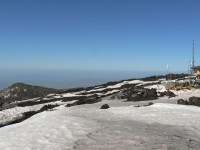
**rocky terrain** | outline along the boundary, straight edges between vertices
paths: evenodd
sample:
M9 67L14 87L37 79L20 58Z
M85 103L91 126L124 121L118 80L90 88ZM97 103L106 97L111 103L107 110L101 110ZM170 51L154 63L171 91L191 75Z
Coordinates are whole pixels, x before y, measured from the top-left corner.
M179 104L188 105L200 106L200 97L196 97L195 96L191 97L187 100L180 99L176 102Z
M116 82L111 82L101 85L85 88L79 88L64 90L57 90L39 87L29 86L20 83L12 86L3 91L11 94L14 93L18 96L6 101L7 105L1 106L0 117L0 147L11 149L78 149L132 149L133 147L137 149L193 149L198 150L199 146L200 133L199 114L200 110L198 106L200 101L200 89L196 88L190 89L180 89L176 91L166 89L164 76L155 76L141 79L133 79ZM169 80L166 82L183 85L188 82L187 77L179 76L176 80ZM25 91L33 92L27 99L23 99L28 95ZM179 105L176 103L188 105L189 106ZM37 92L34 93L35 88ZM11 98L13 96L8 94Z
M3 106L15 101L20 101L33 98L42 97L43 97L49 94L53 93L57 93L61 91L62 90L60 90L49 88L37 86L34 86L21 83L15 83L7 88L0 91L0 106Z
M152 89L144 88L145 86L149 86L158 84L162 84L160 79L165 79L170 77L172 79L178 79L180 80L187 76L187 74L170 74L165 76L153 76L140 79L133 79L125 80L114 82L108 82L108 83L96 86L84 88L76 88L64 90L64 89L61 90L43 87L29 85L21 83L16 83L5 89L0 91L0 107L5 108L12 107L16 105L24 107L24 106L28 106L41 104L58 101L60 100L64 102L75 100L86 100L87 98L92 99L98 99L112 95L111 99L125 99L128 101L136 101L151 100L159 98L157 97L167 96L172 97L176 95L169 91L161 92L155 90L157 89Z
M9 120L6 122L2 122L0 126L4 126L8 124L12 124L16 122L20 122L20 120L24 120L24 118L29 118L26 116L31 116L33 115L49 109L50 108L45 106L50 106L52 105L56 107L61 105L65 105L66 107L70 107L78 105L89 104L93 104L102 101L102 99L119 100L123 100L126 102L133 101L131 102L156 100L162 97L166 97L171 98L177 96L172 91L166 90L161 90L157 87L161 86L163 89L164 87L162 84L164 77L168 77L169 75L166 76L154 76L141 79L134 79L124 80L116 82L110 82L105 84L92 87L84 88L77 88L65 90L60 90L54 89L35 86L28 85L21 83L17 83L5 89L0 92L1 100L2 105L1 110L9 109L17 107L21 107L26 108L28 107L33 108L38 107L38 109L33 111L33 110L22 112L21 117L17 117L13 120ZM179 81L188 75L182 74L180 75L170 75L171 77L176 77ZM42 110L42 107L47 108Z

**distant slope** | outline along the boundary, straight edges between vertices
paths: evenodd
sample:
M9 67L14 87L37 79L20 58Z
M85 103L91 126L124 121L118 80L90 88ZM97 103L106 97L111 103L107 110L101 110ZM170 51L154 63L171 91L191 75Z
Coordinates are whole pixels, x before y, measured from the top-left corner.
M38 86L34 86L26 84L20 83L16 83L12 85L5 89L0 91L0 103L2 104L6 102L20 101L22 100L34 98L38 97L42 97L52 93L56 93L62 91L57 89L42 87Z
M143 78L141 78L141 80L146 81L153 81L158 80L164 78L165 78L169 80L171 79L171 80L183 78L188 76L188 74L187 74L181 73L183 74L171 74L163 75L155 76L151 76Z
M131 79L113 82L109 82L105 84L90 87L84 88L76 88L64 90L61 90L43 87L38 86L34 86L21 83L16 83L5 89L0 91L0 107L4 106L15 101L20 101L35 98L30 105L34 105L32 103L37 104L46 103L49 101L63 100L64 101L77 100L86 97L100 98L122 92L122 93L126 93L133 90L134 91L135 86L140 87L157 84L161 82L158 80L163 78L172 79L178 79L183 78L187 76L187 74L169 74L165 76L154 76L138 79ZM52 94L54 95L49 96L47 95ZM122 97L124 98L128 97L126 96L127 97Z

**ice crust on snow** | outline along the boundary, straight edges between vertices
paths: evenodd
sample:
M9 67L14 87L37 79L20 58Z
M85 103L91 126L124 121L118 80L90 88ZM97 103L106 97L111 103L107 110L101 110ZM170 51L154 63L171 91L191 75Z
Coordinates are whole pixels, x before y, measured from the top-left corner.
M128 149L134 146L138 149L152 148L156 145L161 148L164 144L168 145L166 141L162 141L161 146L153 140L155 139L160 140L160 135L156 135L158 131L165 136L170 136L172 131L170 129L168 133L162 133L162 127L167 127L171 128L171 126L179 131L177 127L183 128L183 135L185 131L191 131L191 134L184 137L184 140L198 140L200 137L200 116L199 118L200 108L193 106L184 106L172 104L157 104L147 107L143 107L137 108L132 106L112 107L107 110L98 110L99 104L95 105L88 105L72 108L68 108L61 106L54 111L40 113L19 124L4 127L0 129L0 148L7 150L13 149L17 150L26 149L42 149L46 150L48 149L52 150L61 149L115 149ZM144 135L146 132L145 141L152 144L147 147L143 144L139 143L138 140L144 141ZM147 134L152 131L156 132L153 138ZM186 145L177 145L181 148ZM194 143L194 146L198 146L198 143ZM154 124L157 128L157 130L154 129ZM179 142L182 144L182 138ZM173 130L173 134L176 135L176 134ZM146 130L147 126L149 130Z
M22 107L16 107L8 109L7 109L0 111L0 124L5 124L17 118L22 117L22 114L26 112L32 111L36 111L43 107L44 105L53 104L61 105L71 103L76 102L76 100L68 102L66 102L56 101L58 102L53 102L42 104L30 106Z

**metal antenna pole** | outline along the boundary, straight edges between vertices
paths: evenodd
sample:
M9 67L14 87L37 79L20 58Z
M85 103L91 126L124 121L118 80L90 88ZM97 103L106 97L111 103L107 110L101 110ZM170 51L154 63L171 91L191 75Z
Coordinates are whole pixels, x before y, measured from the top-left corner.
M167 74L169 74L169 65L167 63Z
M188 75L189 81L189 85L191 85L191 80L190 76L191 70L191 61L189 61L188 66Z
M194 54L195 45L195 41L193 39L193 43L192 56L192 69L194 69L194 65L195 61ZM192 73L194 72L193 70Z

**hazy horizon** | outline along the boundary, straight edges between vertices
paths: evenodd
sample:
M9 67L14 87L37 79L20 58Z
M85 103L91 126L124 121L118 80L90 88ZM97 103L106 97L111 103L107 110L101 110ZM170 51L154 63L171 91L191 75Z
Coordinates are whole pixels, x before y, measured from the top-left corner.
M5 69L0 72L1 79L0 77L0 89L1 89L5 88L14 83L18 82L22 82L28 84L42 86L61 89L65 88L84 87L102 84L108 82L113 81L117 81L125 79L140 78L149 76L154 75L163 75L167 73L164 71L119 71L93 70L38 70L31 70L23 69L13 70ZM184 72L175 72L178 73L186 73Z

